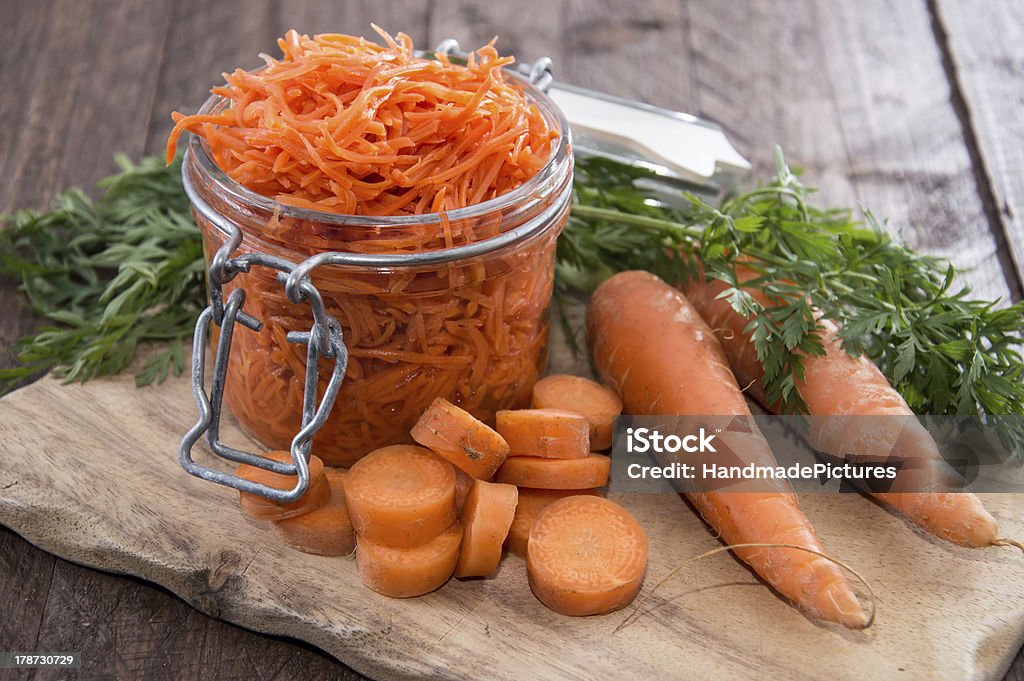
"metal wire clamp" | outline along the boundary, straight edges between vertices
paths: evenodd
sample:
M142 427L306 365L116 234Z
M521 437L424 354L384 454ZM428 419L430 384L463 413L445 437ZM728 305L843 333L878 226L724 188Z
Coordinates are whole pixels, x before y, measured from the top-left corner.
M184 186L195 210L229 236L211 260L209 274L211 303L198 317L193 339L191 379L194 397L199 414L199 420L185 435L179 447L179 462L192 475L281 503L296 501L305 494L310 480L308 464L312 439L325 422L334 404L348 364L348 355L340 325L326 310L322 297L310 278L312 268L260 253L247 253L231 258L243 239L239 227L220 217L196 191L188 174L183 172ZM223 286L240 273L248 273L254 265L278 269L277 279L284 285L289 300L294 303L308 302L312 309L314 321L308 332L291 331L286 335L288 342L307 344L301 428L290 444L291 464L284 463L227 446L220 439L220 426L227 369L235 325L240 324L254 331L262 330L263 323L244 312L245 290L235 288L224 301ZM230 461L252 465L281 474L298 476L296 484L291 490L281 490L197 463L192 459L192 447L205 434L212 453ZM205 352L212 324L219 325L221 331L216 350L211 385L208 394L205 385ZM320 357L334 359L334 366L323 396L317 404Z

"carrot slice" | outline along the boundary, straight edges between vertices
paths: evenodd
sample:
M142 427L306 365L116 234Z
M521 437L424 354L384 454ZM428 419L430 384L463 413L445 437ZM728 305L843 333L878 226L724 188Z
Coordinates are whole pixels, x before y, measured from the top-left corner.
M518 501L516 506L514 518L508 532L505 545L509 552L522 558L526 557L527 548L530 531L536 519L542 511L557 500L570 496L582 494L599 495L598 490L554 490L534 489L522 487L518 491Z
M553 374L542 379L534 385L532 395L532 407L537 408L547 408L562 409L582 414L587 418L590 424L590 448L595 451L602 451L611 448L614 418L622 414L624 404L614 391L598 383L582 377L563 374Z
M450 578L456 566L463 534L462 524L455 522L443 532L426 543L408 548L392 547L378 544L361 535L357 535L356 563L363 583L369 588L383 595L396 598L405 598L423 595L439 588Z
M279 536L285 544L305 553L327 556L339 556L351 554L355 548L355 536L346 505L343 481L348 471L341 469L325 469L325 475L331 491L330 499L321 507L303 515L275 522L275 528Z
M496 429L509 445L511 456L535 456L545 458L569 459L586 457L590 451L590 428L588 419L580 413L556 409L499 410L496 415Z
M455 573L456 577L487 577L496 571L501 558L503 544L513 520L518 499L518 489L512 485L488 482L477 480L470 489L461 516L464 532L462 550Z
M632 601L639 591L645 574L648 556L647 537L639 523L621 506L601 497L577 495L556 501L541 513L531 530L527 553L528 580L534 593L546 606L559 613L572 616L605 614L623 607Z
M455 472L451 465L435 456L429 450L413 445L394 445L375 450L352 466L344 481L347 508L356 533L377 544L398 547L411 547L426 543L438 536L455 521Z
M455 470L456 477L455 500L457 510L461 511L464 506L466 499L473 484L476 479L457 468Z
M424 412L411 431L413 439L435 452L474 478L490 480L509 454L508 444L493 430L464 410L439 397Z
M325 477L323 462L314 454L309 461L310 481L305 494L297 501L286 503L279 503L255 494L240 492L240 505L243 512L254 518L262 520L281 520L302 515L323 506L330 498L330 487ZM281 490L293 489L297 481L297 476L284 475L246 464L241 464L236 469L235 474L244 479ZM266 453L265 457L283 463L291 463L291 452L278 450Z
M530 488L571 490L601 487L607 484L610 471L611 461L609 457L600 454L592 453L581 459L546 459L538 457L509 457L499 470L495 478L497 482L508 483Z

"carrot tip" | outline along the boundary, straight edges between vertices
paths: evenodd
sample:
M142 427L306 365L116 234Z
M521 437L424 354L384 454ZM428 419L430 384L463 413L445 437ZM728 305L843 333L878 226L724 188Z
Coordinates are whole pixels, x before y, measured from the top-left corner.
M1006 538L999 538L992 541L992 545L1001 547L1004 546L1008 546L1017 548L1024 552L1024 543L1017 540Z
M637 619L644 604L668 581L678 573L698 562L719 553L747 548L783 548L804 551L820 557L848 572L864 585L870 598L870 608L866 613L862 605L846 584L834 583L828 586L827 598L835 605L835 612L830 616L819 610L808 614L827 621L834 621L851 629L866 629L875 622L877 597L869 581L849 565L820 551L796 544L772 543L743 543L717 547L687 560L673 569L637 602L632 612L613 630L613 634L630 625Z

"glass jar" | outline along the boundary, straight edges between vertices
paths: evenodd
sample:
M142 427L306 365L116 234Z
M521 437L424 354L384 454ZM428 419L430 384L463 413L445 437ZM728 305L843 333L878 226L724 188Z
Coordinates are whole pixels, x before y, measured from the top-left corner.
M323 265L312 272L312 281L322 295L328 312L340 322L349 356L347 371L331 415L314 440L312 451L328 465L347 466L379 446L412 441L408 432L425 408L437 397L446 398L491 423L497 410L528 406L532 386L545 369L556 240L569 216L573 164L567 124L556 106L540 91L523 81L522 88L559 136L543 169L519 188L493 199L446 213L381 217L340 215L288 206L255 193L229 178L213 161L205 141L192 135L183 167L186 182L221 220L239 227L244 238L234 253L261 252L298 264L310 256L331 251L369 255L366 265ZM269 449L286 449L300 428L307 346L286 341L288 331L308 331L313 320L309 305L290 303L274 269L255 267L223 285L224 296L240 286L246 292L244 311L265 323L261 332L236 326L228 366L224 398L243 429ZM227 232L194 208L194 214L203 235L207 264L227 239ZM228 103L217 96L206 101L200 113L214 113ZM331 360L320 360L320 395L331 373ZM409 257L434 251L432 258Z

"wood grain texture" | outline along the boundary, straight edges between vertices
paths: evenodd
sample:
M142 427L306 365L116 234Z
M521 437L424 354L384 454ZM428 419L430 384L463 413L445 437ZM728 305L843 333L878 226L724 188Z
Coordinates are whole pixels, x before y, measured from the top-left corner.
M834 205L865 205L896 228L913 246L951 258L957 265L971 270L964 275L979 295L994 298L1011 294L997 256L998 245L983 210L958 119L950 103L950 90L932 34L929 14L923 2L890 2L883 0L804 1L789 3L689 3L690 33L700 112L720 121L738 135L738 144L762 171L771 167L773 145L782 144L790 161L805 167L812 183L820 187L822 200Z
M4 126L0 167L5 180L0 190L0 205L7 207L44 207L55 193L72 184L87 184L116 170L112 155L120 151L134 157L143 152L144 122L149 119L155 91L156 76L168 23L168 3L145 0L83 3L73 0L38 3L19 0L4 4L3 31L17 34L5 44L3 63L6 88L17 88L3 98Z
M984 2L980 0L940 0L933 3L955 74L955 85L961 89L967 120L978 148L980 171L983 181L989 183L995 212L1003 230L1000 243L1017 274L1018 284L1024 277L1024 118L1020 113L1024 100L1024 4L1007 0Z
M903 521L858 496L804 495L803 505L831 550L863 571L879 595L878 623L865 634L840 631L812 624L761 585L737 562L722 555L679 577L652 596L638 624L611 635L624 614L569 620L547 610L530 595L522 560L508 557L493 580L456 581L421 599L395 600L379 596L361 586L352 559L309 556L284 548L268 526L246 520L237 508L236 492L185 475L176 464L176 445L183 427L194 419L192 398L185 379L138 391L128 376L68 388L47 378L0 400L0 430L7 445L7 464L0 473L0 521L37 545L77 563L130 574L161 584L201 611L255 630L305 639L373 678L463 678L469 670L492 679L701 678L876 679L999 679L1024 637L1024 580L1018 555L1006 550L968 551L915 534ZM68 620L94 623L94 636L110 638L124 676L134 676L161 664L162 649L179 665L182 661L134 616L147 605L114 599L97 610L77 585L64 591L55 579L51 599L61 599ZM635 514L650 536L651 554L647 590L682 560L718 545L692 511L675 494L615 497ZM1009 535L1024 534L1024 500L1015 495L991 495L986 503ZM44 421L31 417L44 404L57 415ZM233 426L226 430L228 441L245 441ZM561 345L553 360L559 370L566 352Z
M621 3L545 0L512 3L436 2L294 2L226 0L202 3L11 0L0 4L0 32L5 81L0 97L0 168L6 181L0 192L0 213L22 206L41 206L68 184L87 186L112 169L112 152L158 151L169 128L168 110L197 105L223 69L248 62L290 24L309 31L365 32L368 20L408 33L428 46L451 34L472 46L500 34L499 46L530 59L547 53L556 59L556 73L568 80L725 120L739 145L765 168L771 143L780 139L834 203L862 199L881 213L897 214L873 197L879 191L899 210L904 196L914 196L912 216L928 217L928 202L943 198L916 174L935 125L928 110L934 98L943 112L946 100L924 91L918 81L949 91L934 69L935 46L917 1L899 6L881 2L730 6L712 1ZM127 642L131 637L90 636L90 627L59 614L72 601L80 611L115 612L124 629L146 629L167 649L186 652L193 642L203 642L204 678L290 678L293 668L315 669L314 679L347 674L342 666L292 643L250 633L198 613L166 593L143 583L79 568L37 549L0 527L0 603L8 607L0 621L0 650L12 642L78 642L99 664L82 678L114 678L100 673L110 641ZM1010 88L1009 103L1021 100L1020 67L1000 32L985 34L986 23L1012 33L1004 17L1015 8L1002 0L996 3L940 4L952 37L968 43L957 46L955 66L967 69L965 46L979 57L974 75L993 88ZM962 165L968 154L943 122L936 138L955 151L933 159L942 173L953 160L950 231L963 230L961 214L971 216L963 241L933 241L938 251L973 240L982 202ZM0 281L0 367L10 362L6 345L33 322L31 315L14 313L13 284ZM193 678L194 668L181 656L152 666L138 660L122 669L121 678ZM842 160L846 144L886 146L902 140L867 163ZM993 127L983 144L995 149L1015 115ZM912 237L926 246L943 233L919 228ZM971 113L982 90L969 88L965 77L964 90ZM1007 679L1024 680L1023 655ZM908 138L925 145L903 158ZM846 110L834 102L853 96L861 99ZM827 90L849 88L852 81L859 92L829 95ZM884 88L875 89L874 69L882 69ZM970 13L949 25L947 13ZM981 244L999 244L997 235L978 239ZM137 657L149 644L131 643ZM969 33L955 34L956 26L974 26ZM877 116L868 125L856 121L865 115ZM1002 18L987 21L985 12L998 12ZM879 99L885 116L871 112ZM852 23L850 46L844 22Z

